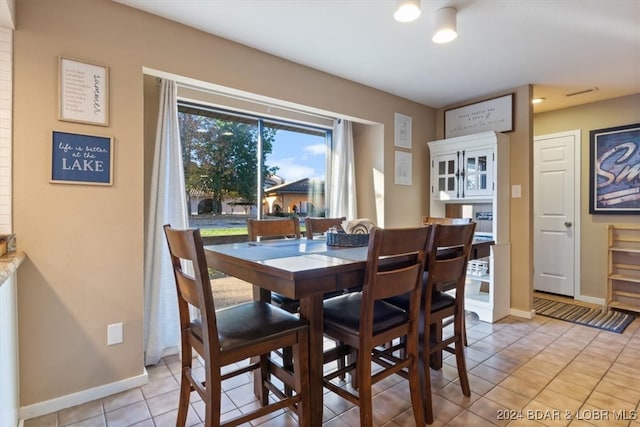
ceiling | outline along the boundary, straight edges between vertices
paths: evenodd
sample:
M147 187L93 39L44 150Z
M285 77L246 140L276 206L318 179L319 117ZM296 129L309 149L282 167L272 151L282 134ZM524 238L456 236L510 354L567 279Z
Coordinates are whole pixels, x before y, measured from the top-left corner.
M437 108L528 84L534 85L534 97L545 97L546 101L533 107L536 113L640 92L640 0L421 0L422 14L414 23L398 23L393 18L396 1L387 0L113 0L133 7L325 72ZM458 38L449 44L437 45L431 41L433 12L444 6L457 8Z

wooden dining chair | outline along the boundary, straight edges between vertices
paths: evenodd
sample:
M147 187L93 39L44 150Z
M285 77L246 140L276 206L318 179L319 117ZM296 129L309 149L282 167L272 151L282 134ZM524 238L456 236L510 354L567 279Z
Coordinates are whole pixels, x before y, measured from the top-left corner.
M434 225L429 246L428 265L428 279L423 294L424 319L421 329L422 357L423 369L421 370L425 402L425 417L428 424L432 423L434 418L431 395L430 366L438 368L442 365L442 351L446 351L455 355L460 385L464 396L471 396L464 352L465 321L464 297L467 266L476 223L456 225ZM443 338L443 321L453 316L453 334ZM445 289L453 289L453 295Z
M285 238L294 238L298 239L301 237L300 226L298 218L279 218L277 219L247 219L248 237L250 241L267 240Z
M445 225L468 224L472 222L472 218L452 218L440 217L422 216L422 225L431 224L441 224ZM465 346L468 346L468 343L466 331L466 319L463 318L464 323L463 332L463 341ZM453 323L453 317L443 320L443 328ZM426 283L427 275L425 273L424 279L425 285L426 287Z
M427 226L416 228L394 229L372 228L368 248L367 263L362 291L350 293L324 300L323 306L325 335L343 344L325 351L324 360L327 368L323 377L323 386L359 407L360 411L360 426L369 427L373 425L372 390L373 385L393 374L402 374L408 378L415 425L422 426L424 421L419 373L418 335L422 277L431 227ZM408 310L403 310L385 302L385 298L410 292L410 306ZM395 349L384 345L399 337L406 337L407 351L400 356L394 353ZM338 379L346 372L355 373L357 391L344 387ZM334 362L355 353L356 357L346 367L333 368ZM374 372L373 363L377 365Z
M209 427L241 425L265 415L288 407L296 413L300 425L310 425L309 410L308 353L309 349L308 324L305 320L265 302L252 301L216 310L201 236L198 229L176 230L165 224L164 229L170 253L177 291L181 334L181 370L179 404L176 426L185 427L191 392L195 390L200 396L205 407L204 416L204 426ZM260 404L231 419L221 420L221 410L222 382L258 369L261 377ZM279 348L291 348L293 356L293 371L287 370L270 355ZM204 383L196 373L192 365L194 349L204 361ZM200 316L196 318L191 317L189 306L199 308ZM287 395L278 385L283 384L295 391ZM185 269L190 263L193 273ZM275 378L282 382L276 384Z
M248 237L250 241L259 241L288 238L299 239L301 238L300 224L298 218L280 218L276 219L247 219ZM268 291L258 286L254 286L254 299L269 301L281 308L286 310L291 313L296 313L299 308L299 300L289 298L277 293Z
M337 217L333 218L321 217L307 217L305 219L306 235L307 239L313 239L315 235L320 235L328 230L332 227L337 226L341 227L343 223L346 219L346 217Z

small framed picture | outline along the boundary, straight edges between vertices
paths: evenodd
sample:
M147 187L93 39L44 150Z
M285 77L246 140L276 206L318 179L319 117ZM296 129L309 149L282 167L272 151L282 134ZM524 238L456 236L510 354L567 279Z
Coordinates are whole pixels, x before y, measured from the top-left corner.
M59 120L105 126L109 125L109 71L107 66L82 62L59 56Z
M100 185L109 186L113 184L113 137L88 135L57 131L53 130L52 135L52 153L51 176L50 182L54 183Z
M397 147L411 149L412 145L412 118L408 116L397 113L395 113L395 134L394 145Z
M590 131L590 161L589 165L590 183L589 214L640 214L640 123L636 124L595 130Z
M394 183L400 185L412 185L412 154L407 152L396 150L395 153L395 178Z

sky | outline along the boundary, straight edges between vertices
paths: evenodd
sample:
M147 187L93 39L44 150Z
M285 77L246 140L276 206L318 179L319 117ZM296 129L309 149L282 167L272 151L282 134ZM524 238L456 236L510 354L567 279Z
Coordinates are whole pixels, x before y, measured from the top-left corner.
M269 166L278 166L279 168L277 175L283 178L287 183L304 178L312 178L324 180L325 176L326 143L324 137L293 132L280 129L277 132L273 146L272 153L267 157L266 164Z

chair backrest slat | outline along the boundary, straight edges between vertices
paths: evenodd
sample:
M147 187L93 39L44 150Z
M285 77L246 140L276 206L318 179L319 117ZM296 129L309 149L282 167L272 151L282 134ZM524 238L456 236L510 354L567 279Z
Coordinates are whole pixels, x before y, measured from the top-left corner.
M376 300L381 300L410 292L419 306L419 297L421 290L422 274L426 260L428 244L432 226L412 228L385 229L374 227L371 231L371 236L369 242L367 264L363 289L362 319L372 316L372 312L366 313L363 310L372 310Z
M456 291L456 296L464 295L464 290L467 265L472 245L475 223L450 225L436 224L432 233L427 264L428 278L425 298L430 298L430 293L435 290L440 290L445 285L454 284Z
M286 237L299 239L301 235L299 221L297 218L285 218L281 219L268 219L270 220L247 219L248 236L250 241L266 240Z
M306 235L307 239L314 239L314 234L318 235L325 232L330 228L334 226L341 226L346 219L346 217L335 218L317 217L308 217L305 219Z

